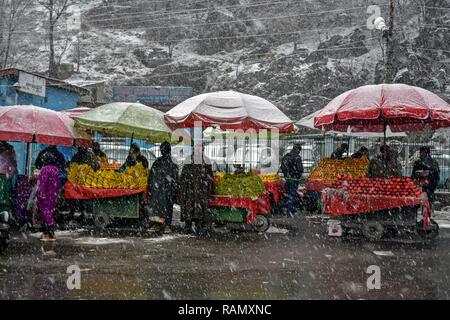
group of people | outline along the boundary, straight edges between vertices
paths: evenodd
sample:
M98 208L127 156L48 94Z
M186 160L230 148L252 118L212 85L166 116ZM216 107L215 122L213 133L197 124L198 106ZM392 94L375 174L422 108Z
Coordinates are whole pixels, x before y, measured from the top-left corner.
M204 155L204 150L201 144L197 145L195 151L187 158L180 174L178 165L173 162L171 155L171 145L163 142L160 147L161 155L152 165L148 179L148 201L145 210L149 231L171 233L171 228L174 203L179 203L181 208L181 220L185 222L185 232L190 233L195 231L208 232L212 223L212 217L208 207L209 200L214 191L214 178L211 162ZM30 210L34 208L43 225L43 240L55 240L55 219L58 197L67 178L67 168L73 163L90 165L94 170L98 170L103 162L107 163L108 159L98 143L94 143L92 148L79 147L71 160L67 162L63 154L54 146L48 146L39 153L35 161L35 167L38 173L35 185L25 197L27 209ZM302 144L294 144L292 150L282 158L280 169L286 181L286 203L288 214L295 215L296 208L297 190L304 171L301 155ZM0 205L7 210L14 208L12 198L14 180L17 175L17 163L14 148L5 141L0 141ZM420 148L420 157L414 164L411 178L425 180L423 188L432 204L434 198L434 194L439 182L439 165L431 156L430 148L425 146ZM402 177L402 167L395 149L383 144L378 155L369 160L366 176L370 178ZM149 167L148 159L142 154L138 145L134 142L130 148L129 154L124 163L118 170L120 172L139 163L145 168ZM331 155L332 159L346 159L349 149L348 144L343 143ZM356 152L352 154L351 158L369 157L369 149L363 146ZM76 202L71 205L71 214L85 204Z
M148 184L149 194L148 208L149 220L154 222L148 231L153 232L161 232L168 233L172 232L171 227L172 222L173 206L177 199L181 209L181 221L185 222L184 233L190 233L195 232L208 233L212 224L212 218L209 208L209 201L211 196L214 192L214 177L211 163L204 153L203 145L198 144L194 152L186 160L180 174L178 166L173 161L171 155L171 145L166 142L161 144L160 149L162 155L154 162L150 171ZM158 219L152 221L151 217L157 217Z
M167 142L160 145L161 155L152 165L148 179L148 193L149 197L144 211L150 232L172 232L171 228L174 203L178 201L181 206L181 218L185 223L185 232L203 231L207 232L211 225L212 221L208 206L209 200L214 191L214 177L211 163L203 154L203 145L198 145L195 152L187 160L180 175L178 165L173 162L171 155L171 145ZM55 240L55 220L58 203L63 186L67 179L67 171L72 163L89 165L95 170L99 170L102 163L108 163L107 155L101 150L99 143L94 143L92 148L80 147L68 162L55 145L48 146L39 153L34 163L35 173L32 184L23 184L14 192L15 179L17 175L17 163L14 148L8 143L0 140L0 204L4 210L12 211L20 207L27 213L19 217L19 224L24 225L33 220L33 213L41 222L43 234L42 240ZM128 167L132 167L140 163L145 168L149 168L149 160L142 154L138 144L132 143L128 156L118 171L123 172ZM75 218L75 211L85 212L89 205L90 201L70 200L69 205L71 218ZM21 199L22 203L13 203L14 198ZM197 154L201 156L194 159Z

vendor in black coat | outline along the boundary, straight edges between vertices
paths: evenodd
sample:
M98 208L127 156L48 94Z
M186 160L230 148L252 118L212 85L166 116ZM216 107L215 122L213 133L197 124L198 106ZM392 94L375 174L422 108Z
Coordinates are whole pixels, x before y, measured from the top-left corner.
M162 156L160 157L154 162L150 171L148 186L149 190L149 205L150 215L157 216L164 218L164 233L171 233L171 228L174 202L176 197L178 176L178 166L172 161L171 154L171 146L167 141L161 144L160 149Z
M431 154L430 147L426 146L420 147L420 158L414 162L412 173L412 179L420 178L420 171L428 172L427 181L428 179L428 185L422 187L427 194L431 205L434 200L434 193L437 188L440 178L440 170L439 165L437 161L431 158Z

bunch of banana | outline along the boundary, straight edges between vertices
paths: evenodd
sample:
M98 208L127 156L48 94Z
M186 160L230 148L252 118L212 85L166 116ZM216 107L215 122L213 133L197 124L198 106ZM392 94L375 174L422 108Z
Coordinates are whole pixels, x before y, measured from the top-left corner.
M73 183L82 185L93 188L120 189L142 189L147 187L148 176L149 170L145 168L140 164L130 168L128 168L122 173L110 170L101 170L95 171L88 165L71 164L68 174L68 180Z

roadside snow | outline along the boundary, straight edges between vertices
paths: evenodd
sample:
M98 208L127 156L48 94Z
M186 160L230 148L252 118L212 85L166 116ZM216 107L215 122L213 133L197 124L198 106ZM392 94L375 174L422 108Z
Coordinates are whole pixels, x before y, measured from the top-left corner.
M151 243L156 243L169 241L181 238L191 238L195 236L189 235L185 235L175 234L173 235L164 235L160 237L154 238L149 238L143 239L144 242Z
M267 229L266 233L270 233L285 234L289 232L287 229L279 228L272 226L270 226L268 230Z
M75 241L76 244L95 245L104 245L113 244L128 243L132 243L132 240L121 239L107 238L106 238L85 237L81 238L80 238Z

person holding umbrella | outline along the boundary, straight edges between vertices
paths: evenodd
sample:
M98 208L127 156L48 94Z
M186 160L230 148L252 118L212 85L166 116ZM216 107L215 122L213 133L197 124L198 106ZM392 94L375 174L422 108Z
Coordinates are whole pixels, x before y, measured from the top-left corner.
M440 178L440 170L438 162L431 157L431 152L430 147L426 146L422 146L420 149L420 158L414 162L413 166L412 175L412 179L419 179L425 176L429 182L423 188L427 194L430 204L432 204L434 200L434 193L437 188Z
M178 177L178 166L172 161L171 154L171 145L167 141L161 144L160 149L162 156L160 157L154 162L150 171L148 183L149 199L149 210L151 214L159 216L164 221L162 226L156 224L150 228L150 232L158 232L163 228L165 233L172 233L171 229L173 210L173 206L175 201Z

